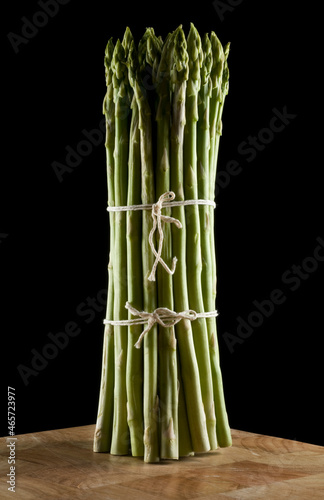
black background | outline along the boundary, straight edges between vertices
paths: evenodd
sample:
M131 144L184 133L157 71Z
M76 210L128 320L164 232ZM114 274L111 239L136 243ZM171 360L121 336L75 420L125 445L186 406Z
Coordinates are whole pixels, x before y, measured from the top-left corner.
M72 171L64 174L61 183L51 166L54 161L65 163L66 147L76 148L85 137L82 131L97 129L102 119L102 102L105 91L103 55L108 38L121 38L127 24L138 41L148 25L164 37L181 23L187 33L191 20L202 34L214 30L223 44L230 40L230 90L226 101L218 169L223 172L231 159L239 163L240 173L219 186L216 214L218 274L219 345L229 419L232 428L324 445L322 393L323 383L323 289L324 261L318 263L318 269L301 279L296 291L281 276L313 255L319 237L324 237L321 171L323 167L321 97L316 84L320 77L316 60L316 9L292 2L223 1L232 7L221 16L212 2L78 2L71 0L24 44L19 45L16 53L7 35L11 32L22 36L23 16L30 21L41 8L36 1L17 1L8 6L3 34L5 74L2 94L3 130L0 199L1 344L4 370L2 400L6 401L6 386L16 387L16 406L17 434L95 423L100 380L104 309L102 303L107 284L106 272L109 246L104 142L100 142ZM31 366L32 348L40 352L49 341L48 334L61 332L70 321L76 322L80 331L37 376L30 376L26 386L17 370L18 365ZM231 351L225 341L225 333L237 335L238 317L245 319L256 309L253 302L267 300L274 289L279 289L287 299L242 342L235 344ZM275 109L295 116L248 162L249 156L239 152L239 145L269 126ZM80 308L85 311L88 298L92 299L92 314L80 314ZM7 434L5 411L1 420L2 435Z

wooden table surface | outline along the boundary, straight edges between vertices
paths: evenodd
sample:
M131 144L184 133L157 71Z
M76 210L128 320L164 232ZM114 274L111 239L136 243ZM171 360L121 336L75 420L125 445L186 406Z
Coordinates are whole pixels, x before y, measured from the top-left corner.
M142 459L93 453L92 448L94 425L70 428L15 436L16 480L15 493L8 491L7 476L9 469L8 459L9 455L8 438L1 438L0 458L1 457L0 499L12 498L25 500L50 499L99 499L118 500L126 498L130 500L229 499L264 499L268 500L285 498L305 500L324 499L324 447L236 430L232 430L233 442L232 447L190 457L177 461L165 460L157 464L145 464Z

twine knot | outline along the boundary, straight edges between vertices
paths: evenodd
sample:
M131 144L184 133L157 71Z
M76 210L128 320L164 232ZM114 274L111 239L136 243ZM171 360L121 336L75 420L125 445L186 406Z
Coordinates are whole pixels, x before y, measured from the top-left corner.
M160 262L166 271L171 275L173 275L175 271L177 261L177 257L173 257L172 261L172 265L171 270L169 267L161 257L162 253L162 249L164 236L162 226L162 222L167 223L174 223L178 229L182 229L182 224L178 219L168 216L162 215L161 210L166 207L163 205L167 202L173 201L175 197L175 192L170 191L161 195L157 203L152 205L152 212L153 226L150 232L149 237L149 243L152 250L156 258L154 263L150 274L148 278L151 281L155 281L156 268L159 262ZM159 241L158 250L156 250L154 244L153 237L157 227L159 234Z
M197 319L198 315L195 311L191 310L184 311L179 313L173 311L165 307L161 307L156 309L151 313L143 311L139 311L128 303L127 301L125 306L130 312L133 316L137 316L143 320L148 323L146 328L142 332L137 341L135 345L136 348L140 348L144 335L149 332L153 326L157 323L165 328L169 328L175 325L183 319L193 321Z

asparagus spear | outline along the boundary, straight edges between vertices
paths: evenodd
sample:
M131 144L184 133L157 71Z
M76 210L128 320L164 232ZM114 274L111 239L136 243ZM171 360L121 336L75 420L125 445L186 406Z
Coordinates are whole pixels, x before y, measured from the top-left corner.
M143 401L144 423L144 462L159 462L158 418L159 410L159 402L157 390L158 350L157 327L155 323L144 337L144 397ZM149 30L147 30L139 44L138 52L139 68L132 83L139 111L140 146L141 158L141 196L143 204L150 204L155 202L154 174L153 165L152 140L151 112L146 93L141 83L141 73L145 67L147 38L149 37ZM154 256L149 245L149 235L152 225L152 217L149 211L144 210L142 214L142 257L143 279L143 305L145 311L151 312L156 309L157 303L156 285L154 281L148 280L154 261Z
M197 152L196 148L198 112L198 94L200 83L200 66L202 58L201 41L197 31L192 24L188 38L189 66L189 78L187 87L186 114L186 123L184 141L184 191L186 199L198 199L197 166ZM187 264L187 274L189 298L189 308L197 311L204 311L204 305L201 282L202 260L201 249L201 234L198 205L186 206L187 252L186 256ZM202 318L193 322L192 327L201 383L202 396L207 422L207 427L211 450L217 448L215 410L207 331L206 319Z
M173 63L171 71L172 97L173 102L172 111L171 140L171 189L175 192L177 200L184 200L183 171L183 145L185 120L186 84L188 77L188 56L185 37L182 28L180 26L176 31L173 52ZM189 320L182 320L176 326L176 334L180 352L181 372L184 386L184 390L193 447L194 451L201 452L210 450L210 446L206 424L206 418L203 405L199 372L194 346L191 324ZM186 263L186 223L184 206L173 207L173 217L177 218L182 224L181 231L172 225L172 241L173 253L178 259L173 281L175 310L181 311L189 309L187 274Z
M221 119L225 96L228 91L228 69L226 61L228 56L229 45L226 46L224 51L219 41L213 32L211 38L213 53L213 68L211 74L211 79L213 88L211 100L211 138L209 182L210 186L210 199L215 199L215 188L218 150L221 131ZM216 428L218 443L221 447L231 446L232 442L230 429L226 410L221 370L220 367L216 318L209 318L207 322L210 344L210 352L213 377L214 392L216 415ZM216 257L214 231L211 231L212 292L206 294L205 299L206 308L210 309L215 308L216 292ZM210 213L211 226L214 227L214 213Z
M118 39L114 51L112 61L115 110L115 143L114 156L115 164L114 187L116 206L126 205L127 201L128 163L128 115L127 111L129 107L129 88L124 47ZM117 325L115 329L115 364L114 415L111 453L118 455L128 454L129 448L129 431L127 423L126 365L127 353L127 326ZM114 320L127 320L127 313L125 306L127 299L127 259L126 236L126 212L115 212L114 256L115 261L114 270Z
M159 387L160 409L160 458L179 459L178 415L178 394L176 341L174 327L164 328L159 325ZM171 54L169 41L165 46L161 55L161 44L152 31L148 43L147 59L152 68L153 85L156 89L158 96L158 108L156 116L157 126L156 197L158 198L164 193L170 191L170 165L169 161L170 149L170 132L170 96L169 87ZM158 266L157 271L158 303L160 307L166 307L173 310L174 306L172 280L172 276L164 271L163 266ZM172 252L171 228L169 224L163 224L163 231L164 237L161 257L171 269ZM165 209L164 214L171 217L171 209Z
M128 330L128 342L126 376L127 394L128 423L130 431L131 450L133 456L144 456L143 433L143 350L136 349L135 345L142 331L142 325L129 325ZM143 308L142 284L142 262L141 247L142 215L140 211L127 211L127 252L128 302L139 311ZM127 205L136 205L141 203L141 168L140 145L139 116L138 107L134 94L131 103L132 116L130 127L130 137L128 171L129 171ZM134 42L127 28L124 39L128 54L127 63L129 81L133 81L136 70L136 58ZM130 312L128 319L132 319Z
M97 420L96 424L93 448L95 452L104 452L110 450L112 430L114 400L113 399L114 377L114 327L107 323L104 330L104 335L102 365L101 381ZM108 206L114 206L114 156L115 128L113 92L111 63L114 46L111 38L107 44L105 54L105 67L107 91L103 103L103 112L105 116L106 128L106 155L108 190ZM109 216L110 226L110 248L108 270L108 294L106 310L106 319L113 319L114 299L113 268L113 261L112 248L114 248L114 213L110 212Z

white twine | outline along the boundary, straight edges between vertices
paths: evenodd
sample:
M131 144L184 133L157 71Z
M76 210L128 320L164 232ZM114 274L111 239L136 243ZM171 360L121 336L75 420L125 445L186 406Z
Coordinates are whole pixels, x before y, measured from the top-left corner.
M114 326L126 326L146 324L147 322L147 326L141 333L135 345L136 348L140 348L144 335L157 323L163 327L168 328L173 326L183 319L193 321L200 318L207 318L216 317L219 313L216 311L198 313L192 310L183 311L178 313L164 307L157 308L151 313L143 311L139 311L127 302L124 308L128 309L133 316L138 316L138 318L117 321L104 319L104 324L110 324Z
M152 251L156 257L150 274L148 278L151 281L155 281L156 268L159 262L170 275L174 274L176 266L177 258L173 256L171 270L167 265L161 256L164 236L162 226L162 222L173 223L180 229L182 228L182 224L178 219L171 217L162 215L161 210L164 208L169 208L181 206L196 205L209 205L215 207L217 206L213 201L200 199L194 200L173 201L175 197L175 192L169 191L161 195L157 203L151 204L147 204L111 207L107 207L107 211L118 212L125 211L148 210L152 211L153 226L149 235L149 243ZM160 238L159 241L158 251L156 251L153 240L153 236L157 227L158 229Z

